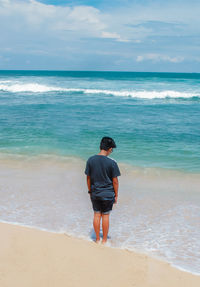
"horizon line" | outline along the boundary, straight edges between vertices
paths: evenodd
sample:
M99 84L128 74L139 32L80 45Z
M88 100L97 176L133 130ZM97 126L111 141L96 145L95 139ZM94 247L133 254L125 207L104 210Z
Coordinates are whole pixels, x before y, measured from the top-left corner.
M116 71L110 70L60 70L54 69L56 70L50 69L11 69L13 70L7 69L0 69L0 72L14 72L18 71L22 72L27 71L32 72L36 71L43 72L93 72L106 73L104 72L111 73L144 73L169 74L200 74L200 72L168 72L150 71L120 71L114 70Z

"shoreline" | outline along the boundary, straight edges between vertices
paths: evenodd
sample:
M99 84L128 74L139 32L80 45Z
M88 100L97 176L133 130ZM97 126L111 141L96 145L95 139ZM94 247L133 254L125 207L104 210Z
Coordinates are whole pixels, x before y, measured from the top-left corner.
M39 161L44 162L65 163L69 164L71 163L73 164L80 163L85 166L87 160L80 156L59 154L55 153L27 154L14 153L0 152L0 165L3 161L3 163L20 162L27 163L36 163ZM118 164L126 171L128 172L133 171L139 173L149 174L153 173L159 175L171 175L173 176L175 174L179 176L184 175L190 175L195 177L200 175L200 170L196 171L191 170L193 171L182 169L169 168L154 166L145 166L135 165L123 161L117 160Z
M0 263L0 282L2 286L33 286L70 286L79 287L80 283L84 286L118 286L163 287L173 287L184 286L197 287L200 283L200 277L187 272L181 271L167 263L149 256L131 251L114 248L111 248L81 239L72 237L65 234L57 234L32 228L24 227L6 223L0 223L1 239L0 251L2 259Z
M153 255L144 250L137 250L137 248L133 248L112 246L109 244L109 239L106 246L105 244L106 249L107 248L116 249L134 253L135 255L135 253L142 256L146 256L154 260L156 260L160 262L162 262L169 265L173 268L182 272L184 272L192 275L197 276L200 278L200 273L194 272L188 270L178 266L168 261L164 258L159 256ZM56 231L43 228L35 226L28 225L22 224L15 222L10 222L2 220L0 220L0 226L2 224L14 226L21 228L29 229L37 231L46 232L51 234L64 235L73 239L78 240L82 240L89 243L95 243L95 241L91 238L89 239L83 236L78 237L74 235L68 233L64 231Z

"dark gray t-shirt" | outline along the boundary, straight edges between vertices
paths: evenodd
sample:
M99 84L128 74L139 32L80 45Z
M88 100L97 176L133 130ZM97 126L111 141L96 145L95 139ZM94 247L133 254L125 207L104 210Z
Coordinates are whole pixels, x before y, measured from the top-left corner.
M94 155L89 158L86 165L85 174L91 177L91 186L92 198L111 199L115 197L115 196L112 179L115 177L120 176L120 171L116 161L106 156L100 155Z

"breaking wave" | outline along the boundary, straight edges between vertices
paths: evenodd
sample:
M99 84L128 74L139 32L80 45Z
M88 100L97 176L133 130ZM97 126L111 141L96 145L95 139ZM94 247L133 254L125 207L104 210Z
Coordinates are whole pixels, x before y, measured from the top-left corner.
M0 90L2 91L15 93L24 92L38 93L59 92L80 92L86 94L100 94L117 96L122 97L128 97L146 99L153 99L176 98L185 98L187 99L196 97L200 97L200 93L183 92L171 90L157 91L154 90L150 91L144 90L140 91L136 90L123 90L119 91L102 89L96 89L74 88L67 88L52 86L45 85L36 83L18 84L19 83L14 84L10 84L10 81L3 81L5 82L0 82Z

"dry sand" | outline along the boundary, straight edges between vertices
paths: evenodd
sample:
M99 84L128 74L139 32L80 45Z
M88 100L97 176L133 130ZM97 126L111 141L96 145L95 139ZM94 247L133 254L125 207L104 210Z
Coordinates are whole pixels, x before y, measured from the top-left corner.
M80 286L105 287L127 287L131 286L146 287L174 287L172 286L189 287L200 286L200 276L196 276L189 273L178 270L167 263L144 255L124 250L111 248L83 240L70 237L64 234L58 234L10 224L0 223L0 286L3 287L52 287L76 287Z

